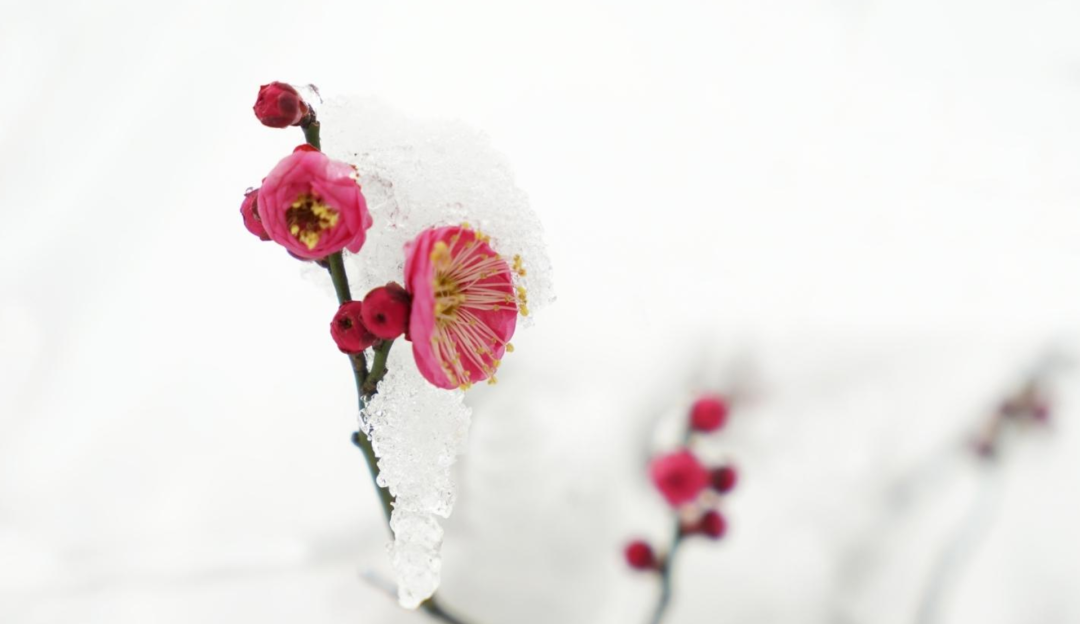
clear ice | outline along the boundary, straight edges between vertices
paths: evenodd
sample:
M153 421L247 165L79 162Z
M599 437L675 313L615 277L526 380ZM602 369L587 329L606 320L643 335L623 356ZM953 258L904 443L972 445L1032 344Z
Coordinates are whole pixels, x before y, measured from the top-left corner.
M330 157L354 164L374 222L360 254L346 254L346 267L355 298L359 298L370 289L391 281L403 282L404 245L426 227L467 223L490 236L492 247L510 262L518 255L527 274L514 278L527 292L530 314L554 300L551 266L543 242L541 226L525 195L514 183L509 166L484 135L457 122L418 121L402 116L373 99L337 98L318 108L323 149ZM448 391L431 386L417 371L409 343L399 339L391 351L387 375L379 386L379 391L360 414L360 428L370 436L378 459L378 482L396 497L391 523L395 541L388 547L402 607L415 608L436 591L440 581L442 529L437 519L449 517L456 497L450 469L465 447L471 413L460 390ZM511 356L503 366L513 366Z
M463 392L442 390L428 383L417 371L408 343L394 344L388 363L388 373L379 386L379 390L361 413L361 428L368 433L378 458L378 483L389 488L395 499L391 522L394 538L389 550L398 586L399 603L413 609L437 590L441 565L440 550L443 532L436 518L449 516L455 500L455 491L450 468L465 448L471 412L463 401Z

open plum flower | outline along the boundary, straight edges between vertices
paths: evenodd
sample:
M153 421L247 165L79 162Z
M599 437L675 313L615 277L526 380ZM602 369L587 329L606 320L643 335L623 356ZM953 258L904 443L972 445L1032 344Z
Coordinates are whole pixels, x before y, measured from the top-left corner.
M692 453L685 449L658 457L651 462L649 468L651 477L656 487L671 506L676 507L693 502L704 489L709 485L710 479L709 473Z
M257 205L258 215L268 236L298 257L309 259L319 259L345 249L355 253L362 247L372 220L358 182L356 171L351 165L331 159L319 151L301 150L284 157L264 180L258 192Z
M413 296L409 330L414 355L419 371L432 384L441 388L466 388L485 379L491 382L505 352L513 349L509 342L515 330L519 310L524 314L525 290L513 284L511 268L507 261L493 251L486 236L463 226L449 226L426 230L406 246L405 276L407 289Z

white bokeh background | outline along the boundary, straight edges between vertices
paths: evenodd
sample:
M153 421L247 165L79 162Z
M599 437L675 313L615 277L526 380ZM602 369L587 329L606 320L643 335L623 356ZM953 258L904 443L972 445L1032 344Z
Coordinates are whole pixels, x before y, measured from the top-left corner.
M690 544L680 562L672 621L913 623L931 562L984 480L992 483L994 510L982 541L943 603L941 623L1080 622L1080 425L1080 380L1068 369L1056 378L1054 427L1019 438L989 479L961 459L962 439L1046 351L1080 352L1080 7L1073 2L840 0L743 2L322 2L70 2L4 3L0 27L0 285L0 622L421 622L361 575L386 574L385 529L360 456L347 440L355 424L350 373L325 331L335 305L281 251L253 240L239 222L241 194L301 139L298 131L264 130L250 114L258 85L275 79L319 85L323 92L375 95L413 116L459 118L486 131L509 158L546 227L560 299L519 335L496 388L476 390L470 452L459 466L460 502L447 526L442 600L484 624L644 622L656 586L623 568L619 549L628 536L665 536L668 518L642 473L658 418L677 418L695 391L742 382L751 392L709 454L737 458L744 480L726 507L733 530L722 545ZM884 503L891 485L927 465L936 466L903 515Z

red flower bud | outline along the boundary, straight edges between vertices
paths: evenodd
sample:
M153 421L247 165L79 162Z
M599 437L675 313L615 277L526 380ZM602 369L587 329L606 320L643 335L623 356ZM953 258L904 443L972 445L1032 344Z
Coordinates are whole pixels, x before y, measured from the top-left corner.
M728 413L728 404L721 396L713 395L700 397L692 406L690 419L692 428L697 431L710 432L720 429L725 424Z
M244 224L248 231L260 238L263 241L268 241L270 238L263 225L257 211L257 203L258 189L254 189L246 192L241 207L241 212Z
M331 334L339 349L343 352L349 354L360 353L369 347L376 341L376 337L368 331L362 320L362 303L357 301L350 301L340 306L331 323Z
M727 493L734 489L737 482L737 470L732 466L729 465L716 468L710 471L710 484L713 489L722 494Z
M991 438L984 437L972 441L972 449L979 458L986 460L993 459L997 451L995 441Z
M407 330L409 322L411 305L411 296L401 285L392 282L383 287L375 288L366 295L363 301L362 318L368 329L377 337L386 340L394 339L401 335Z
M679 506L694 501L709 482L709 474L692 453L686 450L683 450L653 459L650 465L650 475L655 485L667 501L673 506Z
M253 108L256 116L260 122L269 127L282 128L300 124L301 120L308 114L308 107L295 88L288 84L280 82L274 82L261 86L256 102Z
M627 562L630 567L636 570L653 570L657 569L657 559L650 545L642 540L636 540L627 545L625 549L625 557Z
M712 539L719 539L723 537L727 529L727 523L725 518L717 511L711 510L706 512L694 527L692 532L704 535Z

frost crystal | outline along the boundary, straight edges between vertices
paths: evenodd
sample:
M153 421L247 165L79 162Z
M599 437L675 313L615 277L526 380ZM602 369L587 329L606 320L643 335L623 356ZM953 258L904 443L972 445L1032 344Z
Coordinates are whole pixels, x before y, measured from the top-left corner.
M430 385L417 370L407 345L401 344L392 349L388 364L390 370L379 386L379 391L361 413L361 428L369 434L378 457L379 484L390 489L396 500L390 525L394 533L394 542L390 547L391 560L398 582L399 601L404 607L415 608L437 589L441 564L439 552L443 533L435 516L448 517L456 497L451 475L451 466L464 450L470 419L470 409L463 404L463 391L446 391Z
M491 237L491 247L513 264L515 256L519 256L526 275L514 278L527 292L530 313L543 307L554 299L551 265L542 238L542 227L525 194L516 186L505 158L492 148L486 136L458 122L416 121L402 116L371 99L341 98L328 101L318 112L322 125L322 145L328 156L354 164L358 168L361 186L375 223L361 252L348 258L351 279L362 288L357 294L392 280L401 281L404 262L403 245L428 227L467 223Z
M454 122L419 122L404 117L371 99L339 98L318 107L323 149L330 157L355 164L374 224L360 253L346 256L348 276L356 297L390 281L403 282L404 244L429 227L466 223L491 237L491 246L514 267L516 284L526 289L530 313L553 301L550 263L542 239L542 228L522 191L515 185L506 161L481 133ZM389 488L396 500L390 524L395 536L390 551L401 605L414 609L437 589L441 567L440 548L443 532L436 518L450 516L455 497L450 468L465 446L470 416L461 392L434 388L418 372L408 345L403 341L391 350L389 372L360 416L360 429L369 435L378 458L378 484Z

